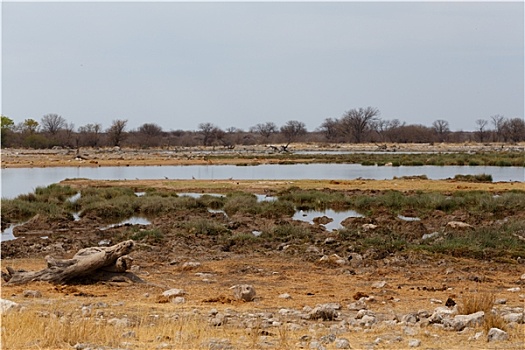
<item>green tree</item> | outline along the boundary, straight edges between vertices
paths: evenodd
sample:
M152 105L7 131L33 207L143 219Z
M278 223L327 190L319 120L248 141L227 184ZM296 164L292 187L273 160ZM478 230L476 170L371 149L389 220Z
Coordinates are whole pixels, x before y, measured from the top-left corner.
M1 147L5 147L9 144L9 140L14 126L14 121L10 118L6 116L2 115L1 118L1 136L0 134L1 140Z
M22 132L26 133L33 134L37 131L39 127L39 123L35 120L30 118L24 120L20 127Z

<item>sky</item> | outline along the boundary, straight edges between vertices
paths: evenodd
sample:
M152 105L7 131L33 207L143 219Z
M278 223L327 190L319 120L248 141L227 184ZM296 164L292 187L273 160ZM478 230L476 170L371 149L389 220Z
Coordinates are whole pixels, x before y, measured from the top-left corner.
M146 123L156 123L165 130L197 130L200 123L211 123L223 129L234 127L245 130L260 123L273 122L279 127L291 120L303 121L309 131L315 130L328 118L339 118L351 109L370 106L379 109L381 119L431 126L438 119L449 121L450 130L476 130L476 121L498 114L508 118L524 118L524 2L173 2L8 2L2 1L2 58L1 112L18 123L30 118L40 121L45 114L56 113L77 127L99 122L105 130L116 119L128 120L128 129L135 129Z

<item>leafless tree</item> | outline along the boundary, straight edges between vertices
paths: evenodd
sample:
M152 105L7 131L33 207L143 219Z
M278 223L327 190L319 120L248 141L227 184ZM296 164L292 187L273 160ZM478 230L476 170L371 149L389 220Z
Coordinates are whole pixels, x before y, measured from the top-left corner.
M505 139L512 142L516 142L525 141L525 121L520 118L513 118L505 121L503 128L503 132Z
M202 137L202 141L204 146L208 146L212 145L214 141L221 139L224 133L220 128L209 122L205 122L207 123L201 123L198 125L199 133L200 133Z
M477 119L475 122L477 126L476 132L478 140L481 142L484 142L486 133L486 129L485 129L488 123L488 121L484 119Z
M503 129L505 121L505 120L504 116L497 114L499 115L494 115L490 117L493 125L494 127L494 136L493 140L497 142L502 140L503 136Z
M332 142L336 141L339 136L339 122L335 119L330 118L326 118L322 124L320 125L319 129L323 134L326 140Z
M112 124L107 130L107 135L110 142L112 146L116 146L120 147L120 146L122 142L126 137L125 129L127 124L127 120L117 119L118 120L113 120Z
M341 132L345 135L350 136L354 142L359 143L363 142L365 134L369 129L372 122L376 120L376 117L380 114L378 108L369 107L364 108L354 109L347 112L343 116L340 121Z
M138 128L139 139L140 139L142 146L147 147L154 147L160 145L161 137L163 132L162 127L154 123L145 123Z
M94 124L87 124L78 128L79 140L79 146L96 147L99 145L100 139L100 133L102 129L101 124L96 123Z
M432 129L433 129L438 138L439 142L443 142L446 141L446 138L450 130L448 121L447 121L440 119L435 121L434 121L432 125Z
M54 136L55 135L57 134L59 130L60 130L66 126L66 120L62 117L56 114L47 114L42 117L41 122L41 127L42 131L47 132Z
M272 122L267 122L265 123L260 123L250 128L250 132L260 134L258 135L262 136L266 143L268 141L270 137L278 131L278 128L276 124Z
M280 130L287 142L287 145L282 148L286 150L290 143L297 141L299 137L306 134L307 130L305 124L302 122L294 120L291 120L281 127Z

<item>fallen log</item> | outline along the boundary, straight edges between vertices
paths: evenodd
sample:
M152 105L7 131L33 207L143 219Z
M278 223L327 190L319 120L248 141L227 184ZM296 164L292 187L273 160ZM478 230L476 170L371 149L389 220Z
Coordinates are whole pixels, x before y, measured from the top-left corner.
M94 280L105 280L108 275L114 276L118 274L127 275L126 270L131 267L132 258L127 255L133 250L134 243L131 239L109 247L92 247L79 250L71 259L56 259L49 256L46 257L47 264L47 268L39 271L29 271L17 270L7 267L7 274L2 273L2 276L8 284L22 284L34 281L45 281L57 284L64 284L76 280L88 277Z

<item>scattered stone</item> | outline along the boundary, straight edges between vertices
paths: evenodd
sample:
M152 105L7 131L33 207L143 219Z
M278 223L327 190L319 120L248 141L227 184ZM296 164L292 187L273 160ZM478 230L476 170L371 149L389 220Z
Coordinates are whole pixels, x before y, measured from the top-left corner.
M116 327L127 327L129 324L129 320L126 318L112 318L108 320L107 319L107 323Z
M473 327L478 326L482 324L484 320L485 314L483 311L479 311L468 315L456 315L452 321L450 326L456 331L460 331L467 327Z
M507 291L512 292L519 292L521 290L520 287L515 287L513 288L508 288Z
M336 339L336 335L332 333L324 336L322 336L319 339L319 340L322 344L326 344L333 343Z
M328 256L326 255L322 256L319 260L320 263L326 263L338 265L343 265L347 264L347 260L343 259L343 258L336 254L332 254Z
M287 293L282 293L284 294L280 294L278 297L282 299L292 299L291 295Z
M473 226L464 222L456 221L451 221L447 223L446 226L455 229L473 229Z
M504 322L510 323L515 322L519 324L525 323L524 322L524 316L523 312L518 312L520 313L510 313L503 316L501 317L506 321Z
M408 343L409 347L413 348L414 347L419 347L421 343L422 342L418 339L410 339Z
M499 305L503 305L507 303L507 299L502 298L500 299L496 299L494 302L494 304Z
M487 338L487 339L489 342L496 341L504 341L509 339L509 337L508 333L498 328L491 328L488 333Z
M23 297L40 298L42 297L42 293L40 291L34 290L24 290L23 293Z
M375 230L378 226L379 225L371 224L363 224L362 227L365 231L371 230Z
M339 338L335 340L335 348L338 349L351 349L350 341L348 339L344 338Z
M201 266L201 263L199 262L193 262L189 261L191 262L185 262L182 266L182 267L184 270L188 270L196 268Z
M336 317L337 319L338 314L337 310L341 309L340 308L340 305L332 303L327 303L329 304L322 304L318 305L313 309L309 312L308 317L309 315L309 319L316 320L321 319L325 321L333 321Z
M431 303L436 304L441 304L443 303L442 300L438 299L431 298L430 301Z
M522 274L520 278L521 280L525 280L525 273L523 274Z
M380 289L385 287L387 283L387 282L383 280L384 281L379 281L375 282L372 284L372 288L375 288Z
M251 285L244 284L242 285L236 285L229 288L233 290L234 298L238 300L242 300L248 302L253 301L256 295L256 293L255 288Z
M165 291L162 293L162 297L166 299L168 301L174 301L172 300L176 298L188 294L182 289L178 289L174 288Z
M16 308L19 307L19 304L15 302L5 299L0 299L0 314L3 314L8 311Z
M172 298L171 301L172 303L179 304L185 303L186 301L184 297L174 297L176 298Z

